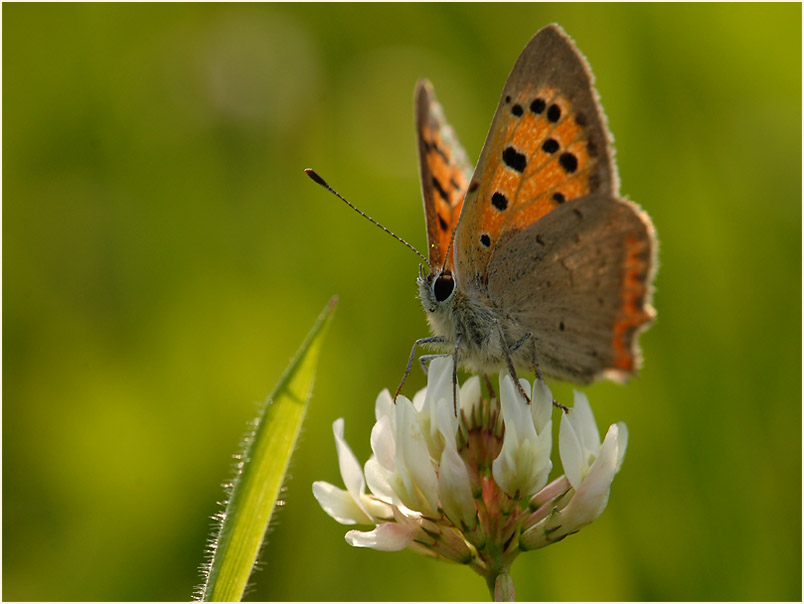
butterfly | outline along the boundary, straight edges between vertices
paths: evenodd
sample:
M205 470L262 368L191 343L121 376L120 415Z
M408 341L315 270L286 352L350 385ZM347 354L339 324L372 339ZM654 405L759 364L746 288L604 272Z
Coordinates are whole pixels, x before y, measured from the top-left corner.
M505 85L478 162L473 171L427 80L417 83L415 98L419 163L428 245L429 273L420 272L418 290L433 336L415 341L404 377L408 375L418 346L436 347L471 372L487 374L507 367L515 378L517 368L583 385L601 378L623 381L636 372L642 362L637 338L656 316L651 301L657 243L651 219L636 205L619 197L611 139L589 67L569 36L555 23L536 32L519 57ZM421 364L438 355L425 355Z

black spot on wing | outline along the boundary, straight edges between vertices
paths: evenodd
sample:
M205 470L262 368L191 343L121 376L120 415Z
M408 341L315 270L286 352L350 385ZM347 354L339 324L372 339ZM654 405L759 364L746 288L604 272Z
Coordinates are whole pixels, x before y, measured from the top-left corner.
M547 138L544 142L541 147L544 152L551 154L556 152L559 148L559 144L556 140L552 138Z
M577 158L572 153L566 152L559 157L559 162L563 169L568 173L573 173L577 170L578 164Z
M530 106L530 110L535 114L540 114L545 110L546 102L541 98L536 98L531 102Z
M447 193L443 187L440 182L436 177L432 177L432 182L433 186L442 198L445 201L449 202L449 198Z
M496 192L492 195L491 202L494 207L500 211L504 211L508 206L508 200L501 192Z
M502 153L502 158L506 165L512 169L520 173L524 171L527 165L527 160L525 155L519 152L512 146L507 146Z
M450 160L448 156L435 142L431 142L427 148L428 151L433 151L442 157L445 162L449 164Z

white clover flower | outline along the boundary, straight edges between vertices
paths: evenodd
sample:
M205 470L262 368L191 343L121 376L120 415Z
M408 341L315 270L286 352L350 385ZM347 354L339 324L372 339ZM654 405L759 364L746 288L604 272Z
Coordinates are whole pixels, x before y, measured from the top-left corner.
M607 505L611 482L621 466L627 445L628 433L625 424L621 422L611 425L602 444L587 397L582 393L574 391L574 409L562 416L559 437L559 450L565 474L534 497L533 503L541 505L524 524L521 545L525 549L535 549L557 541L591 523L600 516Z
M552 395L545 385L537 380L534 386L530 406L528 406L516 387L510 375L505 374L500 377L501 403L505 432L501 453L492 464L494 479L506 494L515 499L526 498L534 494L544 486L552 466L550 458L552 439L550 414L552 407ZM520 380L523 389L530 389L530 384L525 380Z
M350 545L392 552L408 548L435 557L466 564L486 579L493 597L513 597L513 586L508 570L518 553L554 543L595 520L606 507L611 483L622 462L627 442L627 430L623 423L611 425L602 444L586 395L575 392L575 407L560 417L559 450L565 474L547 484L551 464L553 397L545 383L537 380L533 386L521 379L523 390L532 392L529 405L507 372L500 373L500 400L481 398L480 379L472 376L458 391L459 416L454 413L451 357L435 358L430 365L427 387L410 400L400 395L395 404L386 389L375 400L376 423L371 432L372 453L363 470L343 438L343 419L332 424L345 491L323 481L313 483L313 494L326 512L341 524L369 525L370 530L349 530L345 538Z

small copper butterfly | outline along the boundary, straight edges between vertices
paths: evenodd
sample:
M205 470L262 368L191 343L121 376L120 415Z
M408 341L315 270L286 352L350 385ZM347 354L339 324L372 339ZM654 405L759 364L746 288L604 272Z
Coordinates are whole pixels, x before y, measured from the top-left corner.
M419 294L434 335L416 343L445 346L460 364L473 372L490 373L506 366L524 368L582 385L602 377L622 381L637 370L641 362L637 339L656 314L650 305L656 246L654 229L648 216L631 202L618 198L618 181L610 137L588 65L567 34L558 25L549 25L535 34L518 59L506 83L474 174L427 81L418 82L415 98L420 172L427 232L430 272L418 279Z
M440 347L449 352L421 357L422 364L435 356L453 355L457 364L484 375L507 367L514 377L518 368L584 385L603 377L622 382L640 367L638 336L656 316L651 302L656 250L655 232L649 217L633 203L620 198L610 136L589 67L569 36L555 23L538 31L521 53L505 85L476 169L472 172L466 154L446 120L429 81L419 81L415 95L419 164L427 232L429 272L418 277L419 295L434 336L415 341L398 394L410 372L417 345ZM309 176L368 218L329 187L314 171L306 170Z

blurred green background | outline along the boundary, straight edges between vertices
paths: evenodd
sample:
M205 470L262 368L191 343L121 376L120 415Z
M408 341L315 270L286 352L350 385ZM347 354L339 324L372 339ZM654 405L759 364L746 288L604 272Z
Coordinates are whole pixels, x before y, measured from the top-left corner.
M618 419L627 422L631 435L625 467L614 483L608 510L595 524L558 545L522 556L512 568L520 600L801 600L801 55L800 4L635 5L364 5L6 5L3 10L3 589L6 600L187 600L200 580L198 565L241 435L332 293L341 301L323 350L316 390L278 519L274 523L249 600L484 600L485 582L466 568L431 561L409 552L392 554L349 548L342 528L322 512L310 494L313 479L341 484L330 426L345 416L347 438L362 461L368 458L375 395L398 383L413 339L429 334L416 295L417 258L310 182L301 170L312 166L360 207L421 248L426 247L413 130L413 87L418 77L429 77L471 158L477 158L506 76L527 40L546 23L560 22L590 60L617 145L622 192L651 213L661 241L656 297L659 320L642 339L646 365L627 387L606 383L587 388L601 429ZM552 383L557 398L571 402L570 386ZM406 387L409 395L425 383L418 369Z

